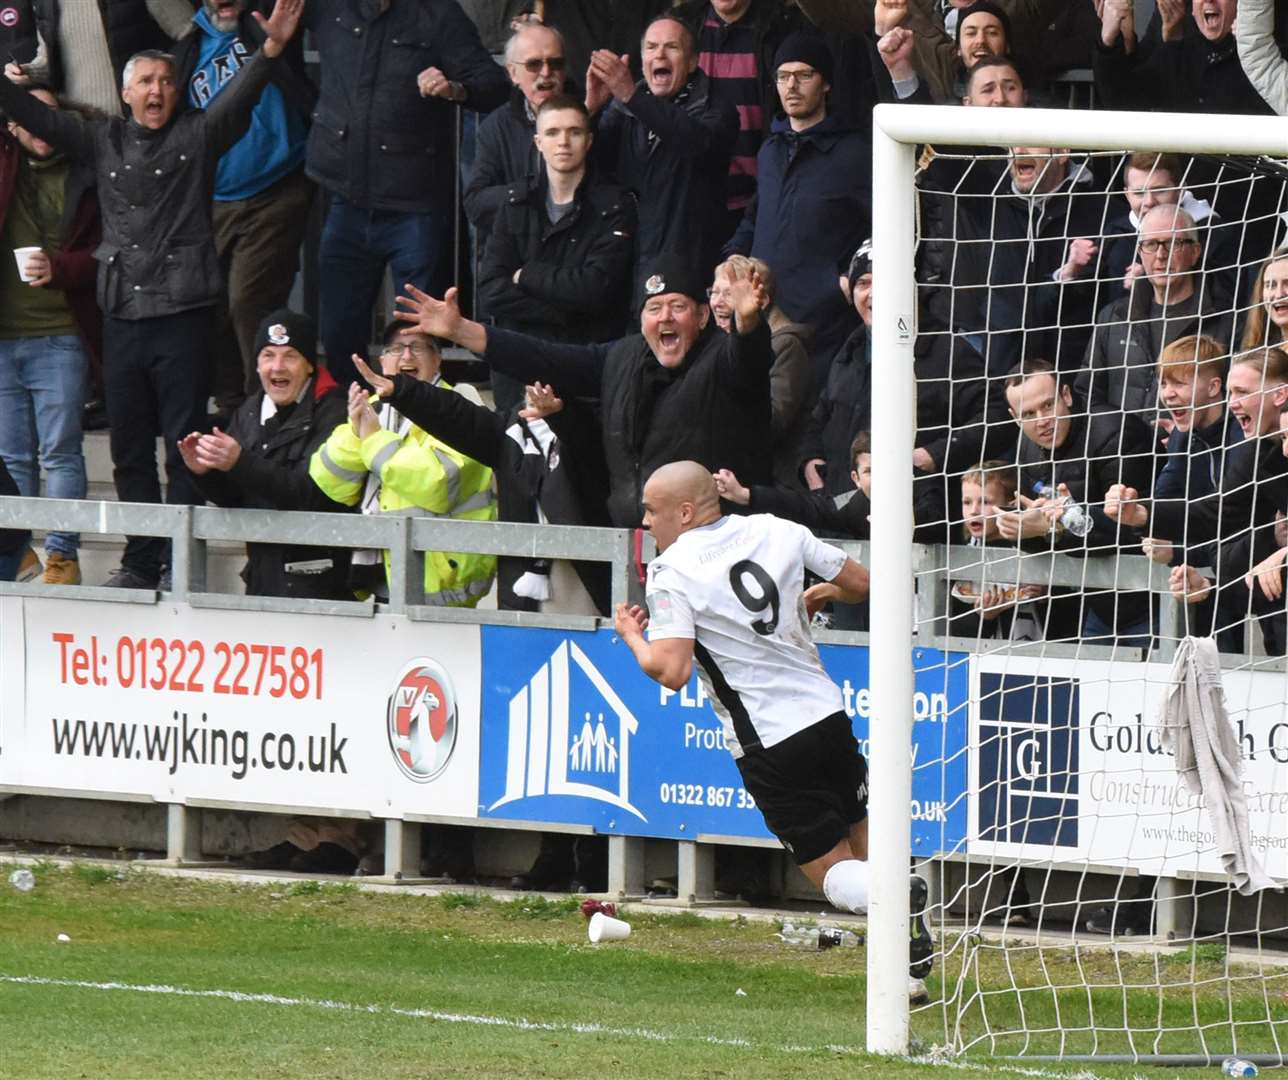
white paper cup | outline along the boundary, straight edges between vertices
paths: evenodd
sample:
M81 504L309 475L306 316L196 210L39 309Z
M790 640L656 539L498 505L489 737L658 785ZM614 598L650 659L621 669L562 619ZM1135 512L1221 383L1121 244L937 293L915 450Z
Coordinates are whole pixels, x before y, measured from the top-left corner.
M629 923L607 915L601 912L597 912L591 917L588 927L588 935L590 943L598 943L605 941L623 940L629 936L631 928Z
M25 269L27 263L30 258L41 251L40 247L29 246L12 249L14 256L19 276L23 282L28 283L36 279L27 273Z

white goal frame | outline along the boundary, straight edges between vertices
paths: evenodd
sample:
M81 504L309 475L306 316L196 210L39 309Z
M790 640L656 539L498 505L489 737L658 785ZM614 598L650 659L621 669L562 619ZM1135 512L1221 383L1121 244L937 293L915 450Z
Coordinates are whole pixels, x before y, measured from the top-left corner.
M872 514L870 615L871 757L880 766L870 771L869 809L881 826L870 833L869 850L871 877L868 919L866 1047L872 1053L906 1055L910 1045L910 1008L907 994L910 834L914 600L912 471L909 467L916 433L913 350L916 334L915 232L916 198L914 179L917 145L1033 146L1251 156L1288 154L1288 117L1230 116L882 104L873 111L873 243Z

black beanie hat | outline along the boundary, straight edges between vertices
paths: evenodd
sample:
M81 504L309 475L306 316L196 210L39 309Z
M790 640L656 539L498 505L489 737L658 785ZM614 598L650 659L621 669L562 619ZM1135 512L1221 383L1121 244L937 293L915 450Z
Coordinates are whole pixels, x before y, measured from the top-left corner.
M265 317L258 329L254 346L255 356L267 346L288 346L295 349L315 368L319 367L317 355L317 328L313 321L307 316L287 308L280 308Z
M833 56L827 43L820 35L804 31L796 31L786 37L775 52L774 65L775 72L783 64L789 62L805 63L820 73L826 82L831 83L833 74Z
M995 16L1001 23L1006 40L1007 52L1013 49L1010 19L1006 12L991 0L975 0L975 2L960 10L956 25L956 43L960 46L961 34L964 22L970 15L983 12Z
M853 254L849 261L845 275L852 289L864 274L872 273L872 242L870 238L864 241Z
M650 298L671 293L680 293L700 304L707 303L706 289L709 283L707 276L699 273L687 257L673 252L663 252L648 262L642 269L637 298L636 309L641 309Z

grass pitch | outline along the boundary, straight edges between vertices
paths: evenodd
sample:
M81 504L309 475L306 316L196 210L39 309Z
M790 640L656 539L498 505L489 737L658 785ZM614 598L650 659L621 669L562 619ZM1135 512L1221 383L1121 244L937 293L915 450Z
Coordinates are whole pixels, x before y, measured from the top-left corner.
M256 885L197 880L99 864L62 866L36 865L37 888L25 895L3 884L13 866L0 865L0 1077L527 1077L829 1077L926 1075L935 1068L924 1062L893 1062L863 1056L863 950L801 951L782 946L771 923L632 912L629 941L591 947L574 900L551 902L535 897L503 903L464 893L427 897L310 882ZM949 1002L916 1015L913 1025L924 1047L943 1042L949 1013L970 1025L985 1008L993 1030L1005 1029L1025 1007L1029 1027L1053 1030L1029 1042L1028 1053L1056 1052L1061 1027L1077 1027L1071 1003L1060 1020L1050 990L1027 1001L1004 987L1038 982L1038 966L1060 963L1058 958L974 949L968 967L947 960ZM1225 961L1193 955L1176 993L1196 1007L1267 1020L1268 999L1254 999L1251 981L1235 996L1203 981ZM1149 986L1106 991L1129 1016L1155 1008L1159 992ZM962 1074L1035 1075L1022 1065L971 1056ZM1106 972L1154 980L1159 960L1115 958ZM1172 1076L1174 1071L1096 1065L1094 1076ZM1087 1075L1085 1065L1043 1068L1048 1075ZM1092 957L1074 960L1094 977ZM946 992L937 973L931 990Z

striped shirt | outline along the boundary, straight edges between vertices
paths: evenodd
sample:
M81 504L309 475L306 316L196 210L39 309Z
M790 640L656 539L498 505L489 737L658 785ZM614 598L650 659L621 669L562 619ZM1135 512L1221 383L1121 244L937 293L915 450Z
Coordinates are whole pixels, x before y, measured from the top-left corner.
M731 160L727 192L729 210L741 210L749 204L756 192L757 154L763 139L764 117L761 94L760 58L756 51L756 36L753 30L739 23L726 23L709 7L699 37L699 65L711 81L712 95L715 100L733 105L739 115L739 133Z

